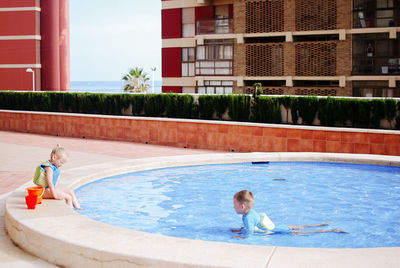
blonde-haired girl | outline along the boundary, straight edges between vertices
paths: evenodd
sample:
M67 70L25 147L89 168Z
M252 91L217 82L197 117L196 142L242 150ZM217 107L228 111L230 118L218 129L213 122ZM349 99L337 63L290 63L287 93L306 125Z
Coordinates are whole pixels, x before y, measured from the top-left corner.
M36 168L36 170L33 182L37 185L45 187L45 191L42 198L49 199L65 200L68 205L77 209L81 209L80 205L73 190L67 189L56 188L56 185L60 172L59 168L67 161L68 155L65 149L58 144L51 152L49 160L42 163Z

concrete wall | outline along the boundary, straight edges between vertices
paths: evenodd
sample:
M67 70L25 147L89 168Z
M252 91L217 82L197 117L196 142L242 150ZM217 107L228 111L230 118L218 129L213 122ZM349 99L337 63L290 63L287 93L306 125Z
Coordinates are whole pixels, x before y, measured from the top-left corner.
M342 128L335 128L287 125L279 124L265 124L177 119L116 116L52 113L0 110L0 130L36 133L72 137L128 141L182 147L241 152L317 152L400 155L400 131Z

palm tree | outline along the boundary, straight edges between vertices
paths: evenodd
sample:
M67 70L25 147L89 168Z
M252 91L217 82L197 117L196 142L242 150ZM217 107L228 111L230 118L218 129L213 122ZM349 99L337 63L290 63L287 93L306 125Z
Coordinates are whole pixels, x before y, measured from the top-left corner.
M128 73L121 79L125 81L124 90L124 91L128 92L141 93L147 93L148 90L150 86L147 82L150 79L147 77L147 73L143 73L143 69L136 67L131 69L130 69Z

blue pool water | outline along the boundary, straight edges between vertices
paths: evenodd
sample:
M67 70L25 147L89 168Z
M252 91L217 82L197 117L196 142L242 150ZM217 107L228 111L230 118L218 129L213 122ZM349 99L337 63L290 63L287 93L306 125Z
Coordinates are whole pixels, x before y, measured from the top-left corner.
M249 163L195 166L152 170L132 173L105 179L85 185L77 190L77 196L85 209L79 212L98 221L131 229L171 236L203 240L260 245L337 248L394 247L400 246L400 167L334 163L304 162L272 162L267 164L253 164ZM328 233L321 233L305 235L281 234L255 234L244 239L235 237L229 229L241 227L241 216L236 214L233 208L233 194L243 189L249 189L255 196L255 211L266 212L275 224L298 225L312 224L330 221L328 228L336 228L346 230L350 234Z

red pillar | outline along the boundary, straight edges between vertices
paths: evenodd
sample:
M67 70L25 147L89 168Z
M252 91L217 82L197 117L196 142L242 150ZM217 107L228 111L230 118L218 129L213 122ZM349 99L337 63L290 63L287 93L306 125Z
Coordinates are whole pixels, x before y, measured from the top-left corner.
M59 29L59 0L41 0L41 36L42 40L41 45L42 82L42 90L49 91L60 91L60 53L59 36L60 38Z
M59 31L60 53L59 51L60 59L60 91L70 91L70 40L69 35L70 37L69 26L69 0L59 0Z

